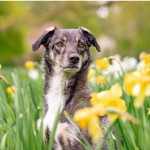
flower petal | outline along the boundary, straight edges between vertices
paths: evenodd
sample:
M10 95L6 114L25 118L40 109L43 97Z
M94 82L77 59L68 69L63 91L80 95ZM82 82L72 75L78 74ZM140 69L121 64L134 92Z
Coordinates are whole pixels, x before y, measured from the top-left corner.
M107 115L110 119L112 123L113 122L120 116L117 114L112 114L108 113Z
M89 121L89 118L90 120L92 113L91 115L92 109L93 108L86 108L76 111L73 117L74 121L79 124L82 129L85 129Z
M110 90L111 92L113 97L121 97L122 95L122 89L119 83L116 83L116 84L112 86Z
M142 90L139 94L135 99L134 101L134 105L136 108L140 108L143 103L144 103L145 99L145 89L142 89Z
M150 83L149 83L146 88L145 94L147 95L145 96L150 96Z
M93 142L97 142L100 138L102 133L101 130L99 122L99 118L96 116L92 116L89 122L88 127L89 134L92 136L92 140Z

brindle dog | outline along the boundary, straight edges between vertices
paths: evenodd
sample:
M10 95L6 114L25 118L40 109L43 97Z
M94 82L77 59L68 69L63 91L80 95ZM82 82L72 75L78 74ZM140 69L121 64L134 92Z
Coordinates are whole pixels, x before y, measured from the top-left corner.
M72 117L75 112L80 109L83 108L81 102L83 102L89 107L91 107L90 102L91 95L93 92L90 87L88 83L87 77L89 65L92 63L91 58L89 48L92 44L96 48L98 52L100 52L100 48L93 34L87 29L83 27L76 29L58 29L55 27L51 27L45 30L45 31L32 46L33 51L35 51L41 46L39 45L44 45L45 49L43 53L43 63L45 75L44 101L44 110L45 114L43 122L44 130L44 137L45 135L48 141L53 125L60 102L61 104L61 115L59 123L56 130L55 139L53 147L54 150L84 150L85 148L81 145L74 139L66 133L65 129L67 129L78 137L82 141L78 133L66 118L63 113L63 111L67 111ZM86 129L85 131L81 130L82 133L93 147L95 150L95 144L92 144L91 138ZM106 125L110 123L107 117L102 117L101 119ZM64 85L64 92L62 96L62 86L60 85ZM105 144L102 149L106 150L108 149Z

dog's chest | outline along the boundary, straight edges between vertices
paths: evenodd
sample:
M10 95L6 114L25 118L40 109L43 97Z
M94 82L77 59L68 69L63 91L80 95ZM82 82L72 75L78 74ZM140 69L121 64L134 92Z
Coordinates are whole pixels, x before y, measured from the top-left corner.
M52 127L54 122L55 116L56 118L57 111L59 107L60 104L61 106L61 112L63 109L64 105L62 92L64 91L62 91L63 83L64 85L66 80L64 79L62 74L59 75L56 75L51 79L49 83L50 87L48 90L47 95L45 95L45 98L48 105L48 110L46 115L44 119L44 121L51 129Z

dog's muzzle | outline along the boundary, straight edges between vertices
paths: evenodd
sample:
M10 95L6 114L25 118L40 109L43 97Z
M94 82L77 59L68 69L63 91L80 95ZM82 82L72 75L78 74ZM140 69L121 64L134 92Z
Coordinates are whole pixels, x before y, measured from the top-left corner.
M80 56L79 58L78 54L75 53L71 53L68 57L67 63L63 66L62 67L65 72L76 72L80 70Z

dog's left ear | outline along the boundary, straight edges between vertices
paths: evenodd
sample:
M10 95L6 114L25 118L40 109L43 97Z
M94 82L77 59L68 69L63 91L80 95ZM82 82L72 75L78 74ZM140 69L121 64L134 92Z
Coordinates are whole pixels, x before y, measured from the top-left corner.
M100 49L100 47L97 42L95 37L94 36L91 32L91 30L90 32L87 28L81 27L78 28L84 33L82 34L86 37L89 48L92 44L95 48L96 48L98 52L102 51Z
M37 40L32 46L32 50L35 51L38 49L39 49L40 45L44 45L45 46L50 42L51 38L52 37L54 33L57 28L54 26L51 27L46 29L45 31Z

